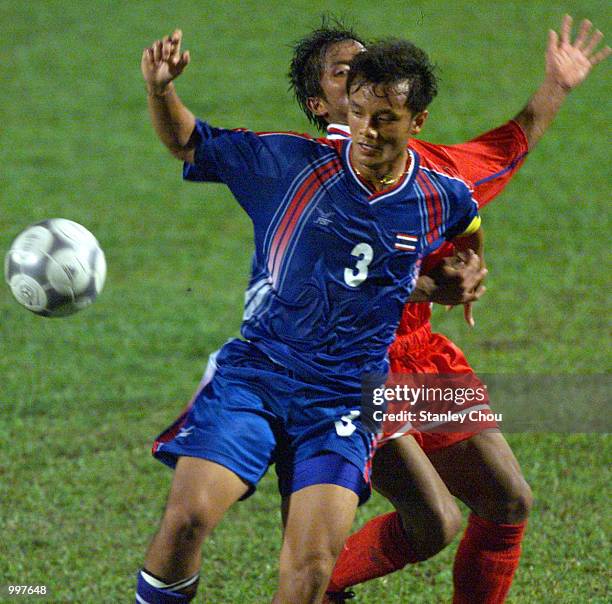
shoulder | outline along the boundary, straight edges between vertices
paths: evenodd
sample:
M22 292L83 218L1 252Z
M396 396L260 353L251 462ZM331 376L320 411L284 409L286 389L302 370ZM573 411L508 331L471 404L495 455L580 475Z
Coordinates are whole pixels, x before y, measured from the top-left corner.
M256 137L261 144L274 152L280 153L296 157L308 157L332 154L339 155L342 141L331 141L325 138L315 138L307 134L300 133L289 131L275 131L267 132L253 132L252 135Z
M448 153L444 147L420 141L411 141L410 147L419 154L419 172L428 178L440 183L443 186L453 188L458 187L467 189L469 192L473 191L473 184L461 174L460 170L453 157Z

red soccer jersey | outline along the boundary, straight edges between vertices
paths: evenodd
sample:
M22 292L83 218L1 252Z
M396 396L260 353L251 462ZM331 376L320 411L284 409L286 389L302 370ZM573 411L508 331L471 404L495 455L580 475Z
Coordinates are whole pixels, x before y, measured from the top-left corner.
M521 165L528 151L527 139L521 127L515 121L510 121L505 124L481 135L465 143L454 145L438 145L416 139L411 140L409 146L422 156L434 160L441 165L446 161L459 171L462 178L472 184L474 188L473 195L481 208L487 204L501 192ZM430 303L407 303L404 309L402 318L396 335L409 334L429 322L431 315ZM446 242L424 259L421 272L425 273L441 262L443 258L453 254L454 248L451 243Z

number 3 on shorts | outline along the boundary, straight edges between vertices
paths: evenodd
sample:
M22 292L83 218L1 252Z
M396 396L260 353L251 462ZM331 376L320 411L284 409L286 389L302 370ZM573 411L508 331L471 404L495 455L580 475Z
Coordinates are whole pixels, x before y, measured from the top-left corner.
M356 245L351 251L351 255L357 258L357 261L354 268L345 268L344 273L344 279L347 284L352 287L357 287L368 277L368 267L373 258L373 248L368 244L363 242Z
M339 436L344 437L351 436L356 429L356 427L352 421L360 416L360 410L351 410L348 414L341 417L341 419L334 422L336 432Z

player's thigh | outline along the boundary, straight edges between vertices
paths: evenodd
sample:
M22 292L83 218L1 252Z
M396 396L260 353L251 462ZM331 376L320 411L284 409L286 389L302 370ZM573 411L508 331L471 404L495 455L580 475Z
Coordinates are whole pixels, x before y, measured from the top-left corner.
M195 457L182 456L178 459L166 508L165 516L175 516L174 520L181 524L198 524L208 534L219 522L229 507L235 502L246 494L249 489L249 485L231 470L215 462Z
M494 522L507 523L520 522L527 517L531 504L531 491L522 473L519 463L503 435L498 431L485 431L457 444L429 453L430 460L452 493L466 504L478 515Z
M448 541L459 528L460 512L449 490L431 462L412 436L407 435L390 441L377 451L373 461L372 482L375 489L392 503L401 514L404 526L407 532L418 533L424 531L430 535L437 526L444 541Z
M281 571L287 571L304 566L310 560L318 560L330 564L330 573L335 559L339 554L349 533L359 501L358 495L350 489L334 484L318 484L304 488L283 499L285 525L281 555Z

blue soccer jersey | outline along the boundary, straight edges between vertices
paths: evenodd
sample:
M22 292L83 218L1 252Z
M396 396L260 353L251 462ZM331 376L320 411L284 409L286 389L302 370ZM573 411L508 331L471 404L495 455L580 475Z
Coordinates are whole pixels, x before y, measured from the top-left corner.
M241 334L275 361L311 379L337 381L355 388L366 373L385 375L387 350L392 341L406 300L414 288L421 257L439 238L451 238L463 232L478 214L469 185L458 177L451 166L436 166L411 149L409 169L399 182L384 191L372 193L355 172L349 160L351 141L316 139L291 133L255 133L250 131L218 129L198 120L195 162L184 166L184 179L195 181L224 182L254 223L255 248Z

